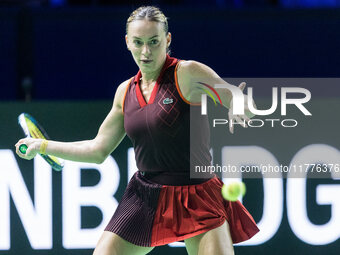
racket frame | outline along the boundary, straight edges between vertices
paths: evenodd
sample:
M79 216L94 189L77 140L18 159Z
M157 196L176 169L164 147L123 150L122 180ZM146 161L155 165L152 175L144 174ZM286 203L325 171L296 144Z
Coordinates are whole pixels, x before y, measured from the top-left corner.
M44 129L30 114L26 113L21 113L18 117L18 122L22 129L26 137L37 138L48 140L50 139L48 135ZM51 156L39 153L40 156L49 164L50 164L53 169L57 171L61 171L63 169L64 165L64 161L61 159L54 156ZM30 120L36 127L39 131L42 134L38 134L34 136L33 137L29 129L27 122L26 123L26 118ZM56 160L52 159L55 158ZM39 136L41 135L42 137ZM58 162L55 161L57 160Z

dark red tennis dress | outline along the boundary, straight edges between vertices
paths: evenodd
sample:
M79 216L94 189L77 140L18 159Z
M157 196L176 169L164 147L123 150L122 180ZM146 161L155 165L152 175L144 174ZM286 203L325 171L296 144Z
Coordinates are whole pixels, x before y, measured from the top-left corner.
M138 171L131 179L120 203L105 230L113 232L131 243L141 246L158 246L186 239L221 226L227 219L234 244L250 238L259 231L251 215L240 202L230 202L223 199L221 193L222 181L216 177L197 179L190 179L190 164L210 165L211 157L209 150L209 136L203 134L210 130L206 119L200 119L201 132L200 139L195 139L195 146L190 146L190 107L200 107L190 105L182 95L178 86L176 71L179 61L167 55L165 63L155 85L148 103L146 103L140 88L141 71L131 80L126 90L123 109L124 113L124 126L127 134L133 143Z

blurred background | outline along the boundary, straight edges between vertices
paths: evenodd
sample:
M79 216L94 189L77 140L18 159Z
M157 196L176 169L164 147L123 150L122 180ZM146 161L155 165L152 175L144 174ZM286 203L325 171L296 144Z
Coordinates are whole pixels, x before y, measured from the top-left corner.
M222 77L338 77L340 62L340 35L339 31L340 17L340 0L177 0L173 1L167 0L141 1L125 0L118 1L110 0L0 0L0 83L2 88L0 100L49 100L112 99L117 86L137 72L137 68L126 48L124 39L126 19L133 10L143 4L154 4L162 8L169 18L169 28L173 35L171 48L173 56L183 59L193 59L209 65Z
M15 155L13 145L23 135L17 123L17 116L22 112L31 113L46 129L54 140L69 141L89 139L95 136L99 126L110 109L116 88L122 82L136 74L138 69L125 44L125 24L130 12L142 5L155 5L161 8L169 19L169 30L172 34L171 55L184 60L192 59L205 63L226 79L267 78L332 78L325 83L320 79L315 82L293 83L312 91L312 102L307 107L313 114L313 121L302 117L300 112L294 113L303 125L287 133L282 129L269 132L253 133L238 130L236 135L227 137L230 150L239 145L256 145L258 149L255 154L251 147L243 148L252 155L269 156L281 163L289 164L300 152L311 148L329 155L338 150L340 143L338 132L340 123L339 115L340 91L339 79L340 73L340 0L158 0L148 1L126 0L0 0L0 239L0 254L90 254L109 217L116 202L121 198L127 182L135 170L133 154L130 141L125 138L108 163L99 170L97 165L69 164L62 173L52 171L37 158L33 161L24 161ZM234 247L237 254L338 254L340 247L340 180L329 178L305 180L306 187L296 193L286 179L274 179L271 184L260 179L246 181L248 192L243 201L258 223L262 223L264 234L252 243ZM113 171L112 204L107 207L88 201L82 202L79 191L92 188L95 195L95 188L101 186L100 177ZM273 86L284 86L282 84L262 83L254 87L254 97L267 100ZM150 254L187 254L181 243L156 249ZM302 212L305 218L293 217L295 212ZM108 194L96 195L97 202ZM48 174L45 185L42 173ZM36 189L45 194L43 198L39 196ZM301 203L293 203L297 197Z

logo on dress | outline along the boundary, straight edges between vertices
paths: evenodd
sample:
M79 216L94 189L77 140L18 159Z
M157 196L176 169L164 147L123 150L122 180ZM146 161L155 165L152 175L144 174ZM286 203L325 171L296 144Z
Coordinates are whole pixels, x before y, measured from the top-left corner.
M163 104L169 104L173 103L173 99L171 98L166 98L163 100Z

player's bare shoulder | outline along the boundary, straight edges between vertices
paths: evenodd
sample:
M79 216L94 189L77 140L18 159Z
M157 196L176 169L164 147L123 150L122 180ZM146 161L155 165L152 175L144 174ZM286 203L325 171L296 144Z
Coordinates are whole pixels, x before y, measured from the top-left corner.
M183 84L180 84L181 88L184 89L189 86L192 83L193 79L198 79L202 77L206 72L207 66L199 62L192 60L188 60L186 61L180 61L177 71L178 82Z
M186 61L181 61L177 69L177 79L179 87L181 91L181 92L186 99L192 103L196 103L200 100L197 100L197 90L197 82L200 81L200 78L203 67L203 64L193 60L188 60Z
M178 65L177 70L177 79L178 85L184 97L188 99L188 95L190 91L191 69L192 68L191 66L193 61L181 60Z
M191 77L197 75L204 68L204 64L201 63L193 60L188 60L184 61L180 61L178 68L178 76L182 76L184 78Z
M132 78L129 79L121 83L117 88L114 99L114 105L117 107L122 108L124 103L125 95Z

